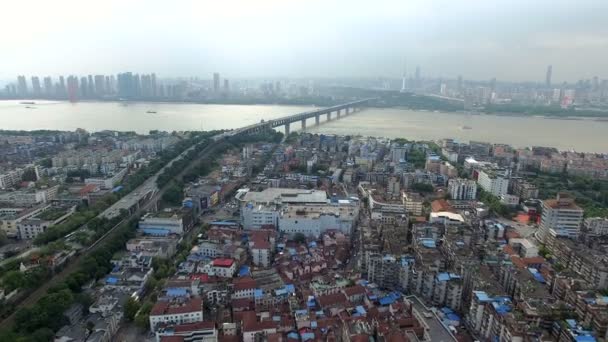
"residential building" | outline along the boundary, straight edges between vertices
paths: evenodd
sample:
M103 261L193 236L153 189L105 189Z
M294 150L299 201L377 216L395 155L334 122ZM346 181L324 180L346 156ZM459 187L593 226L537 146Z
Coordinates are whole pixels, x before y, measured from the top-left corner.
M199 322L203 321L203 302L201 298L197 297L178 297L165 300L160 300L155 304L150 313L149 318L150 327L151 331L155 332L159 329L161 324L183 324Z
M479 171L478 178L477 182L480 187L491 194L498 197L508 193L509 177L510 171L503 169L484 169Z
M403 192L402 195L403 204L404 204L406 212L412 215L417 216L421 216L423 211L423 203L424 201L422 196L417 193L407 192Z
M448 192L452 200L473 200L476 198L477 188L477 183L473 180L464 179L460 178L457 178L448 180Z
M546 240L548 235L561 237L574 238L578 237L583 219L583 209L574 203L574 198L565 193L559 193L555 199L549 199L542 202L542 212L540 228L541 239Z

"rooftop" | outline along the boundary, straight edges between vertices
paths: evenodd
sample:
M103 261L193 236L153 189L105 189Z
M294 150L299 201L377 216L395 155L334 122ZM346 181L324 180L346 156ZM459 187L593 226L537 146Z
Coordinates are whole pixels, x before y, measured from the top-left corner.
M294 189L276 188L269 188L259 192L250 191L246 192L242 192L237 195L237 198L245 202L268 203L274 202L283 203L327 203L327 195L325 191L317 190Z

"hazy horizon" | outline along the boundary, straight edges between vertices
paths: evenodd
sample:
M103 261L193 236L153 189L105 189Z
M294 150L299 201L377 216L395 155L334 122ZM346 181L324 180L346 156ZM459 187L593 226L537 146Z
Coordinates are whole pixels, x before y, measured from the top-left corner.
M146 2L96 1L85 2L66 0L50 2L27 0L4 5L0 18L0 43L4 50L0 57L0 79L12 81L18 74L43 76L99 74L113 74L124 71L144 73L154 72L163 77L208 77L216 71L229 78L319 78L337 78L400 77L406 59L408 74L412 74L419 65L425 78L455 78L461 74L465 79L544 82L547 65L553 65L553 82L558 83L593 77L608 78L608 28L603 17L608 11L608 2L588 1L505 1L482 2L474 1L377 1L372 3L347 1L273 1L253 2L244 0L219 2L203 1Z

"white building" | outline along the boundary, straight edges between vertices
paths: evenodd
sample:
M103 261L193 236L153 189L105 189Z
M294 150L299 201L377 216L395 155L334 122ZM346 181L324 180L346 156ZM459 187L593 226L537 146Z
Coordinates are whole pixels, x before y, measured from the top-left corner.
M405 208L406 212L416 216L422 215L423 207L423 199L418 193L413 193L403 192L402 198Z
M169 233L178 234L183 234L184 230L182 217L174 213L168 214L163 212L155 216L148 214L141 218L138 225L139 229L149 234L156 235L154 232L158 232L159 235L165 235Z
M504 194L500 196L500 202L505 205L508 206L517 206L519 203L519 197L515 195L505 194Z
M269 267L271 262L271 243L262 239L257 239L250 243L251 247L250 246L252 257L252 261L255 266Z
M583 219L583 209L576 205L573 198L563 193L559 193L555 199L549 199L542 202L542 213L540 227L541 240L546 241L548 235L565 237L570 238L574 238L578 237Z
M345 234L350 235L355 224L358 214L358 205L351 205L349 201L348 204L306 205L293 205L285 206L281 211L279 219L279 230L289 235L293 235L299 233L309 236L319 237L320 235L328 230L337 230Z
M443 212L434 212L430 213L429 223L441 223L447 225L460 224L464 223L464 218L460 214L449 212L441 211Z
M509 245L513 247L519 253L520 257L525 258L529 258L538 256L539 251L538 247L527 239L515 238L509 239Z
M85 178L85 185L93 184L103 189L111 189L122 181L127 172L127 168L123 168L111 176L104 178Z
M599 235L608 235L608 218L595 217L593 218L589 218L585 219L584 223L584 227L587 232L592 234Z
M197 297L187 298L180 297L167 301L158 301L152 309L149 316L150 328L152 332L156 331L158 326L160 323L171 324L183 324L203 321L203 302L201 298Z
M216 258L211 262L203 267L202 272L211 275L226 278L231 278L235 275L237 268L237 263L233 259L227 258Z
M453 200L473 200L476 198L477 188L477 183L473 180L464 179L460 178L450 179L448 182L448 192Z
M288 204L328 204L327 192L318 190L293 189L275 188L269 188L259 192L249 191L249 189L243 189L238 191L235 197L241 204L241 219L244 229L259 229L265 226L272 226L277 227L279 223L279 212L282 206Z
M502 195L507 194L509 181L509 170L490 170L486 169L479 172L479 173L477 182L481 188L495 196L499 197Z
M17 169L6 172L2 174L0 174L0 189L6 189L11 188L20 183L23 175L24 173L24 169L18 168Z

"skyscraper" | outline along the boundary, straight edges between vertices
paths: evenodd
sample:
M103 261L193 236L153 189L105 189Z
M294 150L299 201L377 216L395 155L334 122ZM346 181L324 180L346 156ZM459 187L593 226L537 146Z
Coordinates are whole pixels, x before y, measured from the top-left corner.
M105 93L105 77L102 75L95 75L94 79L95 89L95 94L99 97L103 96Z
M404 59L403 73L402 76L402 83L401 92L405 92L407 88L406 70L406 63Z
M461 75L459 75L457 81L457 91L460 93L462 93L463 89L463 79Z
M213 88L215 93L218 93L220 89L220 74L216 72L216 73L213 74Z
M133 85L133 76L131 72L127 72L125 73L117 74L118 92L119 97L124 98L131 98L134 96Z
M50 76L48 76L44 78L44 81L45 95L50 96L52 96L54 93L52 80Z
M31 78L32 82L33 95L37 97L39 97L41 94L41 87L39 77L35 76L34 76Z
M88 75L87 79L88 85L87 92L89 96L90 97L94 97L95 93L94 80L92 75Z
M152 96L155 97L157 96L157 86L156 77L155 73L152 73L151 76L151 82L152 92Z
M78 78L75 76L68 76L67 81L67 91L68 97L71 102L73 102L77 101L78 97L79 87L78 82Z
M25 76L18 76L18 95L22 97L25 97L27 94L27 85Z
M550 65L547 67L546 76L546 85L547 87L551 87L552 75L552 65Z
M90 95L88 92L88 83L86 75L80 78L80 95L82 98L86 98Z
M223 91L226 93L229 93L230 89L229 88L229 81L228 79L224 79L224 87Z
M56 84L56 93L58 96L65 97L67 94L67 92L65 80L64 76L60 76L59 78L59 82L60 83Z

